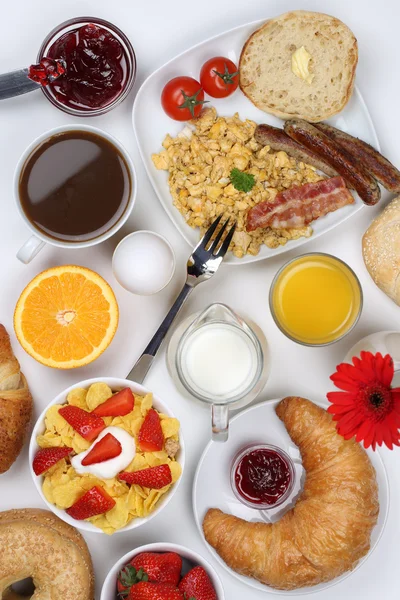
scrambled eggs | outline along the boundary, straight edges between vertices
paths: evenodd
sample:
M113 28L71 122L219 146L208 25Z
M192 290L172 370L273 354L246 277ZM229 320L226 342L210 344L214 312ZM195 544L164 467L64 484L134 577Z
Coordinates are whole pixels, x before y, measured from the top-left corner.
M105 480L100 479L90 474L78 475L73 468L68 459L63 459L43 474L43 493L48 501L61 509L66 509L72 506L83 494L94 486L102 486L117 504L107 512L87 519L94 525L110 535L127 524L136 517L146 517L154 510L158 501L170 489L170 485L158 490L153 490L136 485L130 486L116 478ZM59 413L60 404L49 407L45 417L45 432L36 439L41 448L64 446L72 447L77 454L89 448L90 443L78 434ZM152 393L142 397L135 394L135 407L127 416L102 418L107 426L118 426L132 435L137 443L137 436L147 412L152 406ZM82 388L76 388L67 395L67 403L88 411L93 410L114 394L106 383L95 383L86 390ZM166 450L155 452L141 452L137 445L135 458L125 470L131 472L168 463L172 474L172 486L181 476L181 467L175 458L170 458ZM173 439L177 444L180 424L178 420L159 413L162 429L166 443Z
M259 202L273 200L278 192L296 185L322 180L313 167L290 157L283 151L273 152L269 146L262 147L254 138L256 123L250 120L241 121L237 113L232 117L219 117L213 107L206 109L174 138L167 134L163 142L164 150L151 156L155 167L169 172L169 185L174 204L191 227L199 227L202 235L220 213L237 220L237 228L230 248L234 255L240 258L246 254L257 255L262 244L275 249L289 240L312 236L312 230L309 226L299 229L285 229L275 230L267 228L248 233L245 229L247 211ZM229 179L232 168L254 175L256 183L249 193L237 191Z

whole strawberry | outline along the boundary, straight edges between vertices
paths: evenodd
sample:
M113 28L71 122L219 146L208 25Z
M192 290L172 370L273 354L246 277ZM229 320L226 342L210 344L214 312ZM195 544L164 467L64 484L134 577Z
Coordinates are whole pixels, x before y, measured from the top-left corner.
M144 552L134 557L120 572L118 576L117 586L119 594L121 598L128 596L129 589L134 585L142 581L145 582L149 581L152 582L171 584L175 588L179 583L182 567L182 560L180 556L173 552L160 553Z
M184 595L179 590L179 589L169 584L161 583L141 582L130 587L130 591L128 596L128 600L185 600Z
M173 552L160 553L144 552L139 554L132 559L131 564L137 570L141 569L147 574L149 582L167 583L177 587L180 580L182 565L182 560L180 556Z
M120 570L117 579L117 584L118 598L124 599L128 597L130 589L132 586L137 584L141 581L148 582L148 575L141 569L138 570L130 564L128 564Z
M179 589L182 593L185 600L217 600L217 595L210 579L207 573L203 567L197 566L187 573L179 584Z

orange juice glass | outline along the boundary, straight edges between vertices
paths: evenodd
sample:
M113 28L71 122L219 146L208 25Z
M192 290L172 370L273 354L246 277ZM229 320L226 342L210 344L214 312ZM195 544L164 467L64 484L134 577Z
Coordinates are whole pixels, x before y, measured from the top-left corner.
M285 335L297 343L312 346L323 346L337 341L346 335L356 324L362 311L362 290L359 280L351 268L341 260L329 254L317 253L309 253L291 260L280 269L272 282L269 299L271 312L276 324Z

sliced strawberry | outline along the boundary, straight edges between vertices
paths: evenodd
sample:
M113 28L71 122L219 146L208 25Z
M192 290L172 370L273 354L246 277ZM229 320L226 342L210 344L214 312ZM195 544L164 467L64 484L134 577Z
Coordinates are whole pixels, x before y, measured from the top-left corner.
M134 409L135 398L130 388L125 388L117 393L94 409L91 413L101 417L112 416L114 417L127 415L129 413Z
M115 501L106 493L104 489L98 486L95 486L89 490L70 507L66 511L73 519L82 520L100 514L107 512L115 506Z
M169 584L162 583L140 582L131 587L129 593L128 600L185 600L183 594L175 587Z
M122 447L120 442L110 433L108 433L103 437L95 444L87 455L83 459L81 464L85 466L102 462L116 457L120 455L122 451Z
M49 448L42 448L38 450L33 461L33 469L36 475L40 475L46 471L58 462L73 452L73 449L68 447L53 447Z
M163 449L164 443L164 437L161 426L159 415L157 411L153 409L150 409L147 414L138 435L138 439L141 450L147 452L159 451Z
M123 472L119 474L119 479L130 484L135 484L152 489L160 489L172 483L172 476L170 466L165 464L154 467L152 467L133 472Z
M183 578L178 586L180 591L182 592L185 599L206 600L217 600L217 595L210 578L204 568L200 566L197 566L189 571Z
M59 413L71 426L78 433L85 439L92 442L106 426L103 420L98 416L88 412L78 407L71 405L64 405L59 411Z

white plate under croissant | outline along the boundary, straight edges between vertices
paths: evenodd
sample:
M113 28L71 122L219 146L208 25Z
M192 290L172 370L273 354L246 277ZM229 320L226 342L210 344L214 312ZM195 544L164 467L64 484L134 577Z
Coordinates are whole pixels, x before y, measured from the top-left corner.
M256 510L246 507L235 498L230 486L230 469L234 455L243 447L253 443L269 443L282 448L292 455L296 453L296 447L290 438L285 426L279 419L275 411L281 400L271 400L251 407L238 415L232 421L229 441L222 445L211 441L206 448L200 461L194 482L193 500L196 523L204 539L203 520L209 508L217 508L229 515L233 515L247 521L265 523L260 513ZM257 580L240 574L226 564L218 552L210 544L208 547L220 564L232 574L244 583L259 590L276 594L294 595L311 593L321 591L343 580L365 561L377 544L382 534L387 517L389 505L389 491L386 473L382 460L377 452L368 451L367 454L375 470L379 502L379 514L375 527L373 518L368 524L364 524L367 530L361 545L370 536L370 549L365 555L365 550L355 551L351 557L347 557L346 569L353 567L353 571L343 569L341 576L330 576L335 570L328 567L325 582L290 590L276 589ZM236 559L230 552L221 551L220 544L230 526L235 530L237 522L230 519L224 521L219 512L208 514L208 539L234 568ZM294 495L286 501L291 505L298 501L295 488ZM270 580L275 574L268 571L268 566L261 569ZM354 528L354 546L361 542ZM267 528L261 537L263 542L270 534ZM249 535L250 531L242 530L243 540ZM276 582L282 583L277 576ZM372 481L371 490L375 487ZM310 525L310 531L315 529ZM357 562L358 554L361 558ZM231 538L233 545L235 540Z

